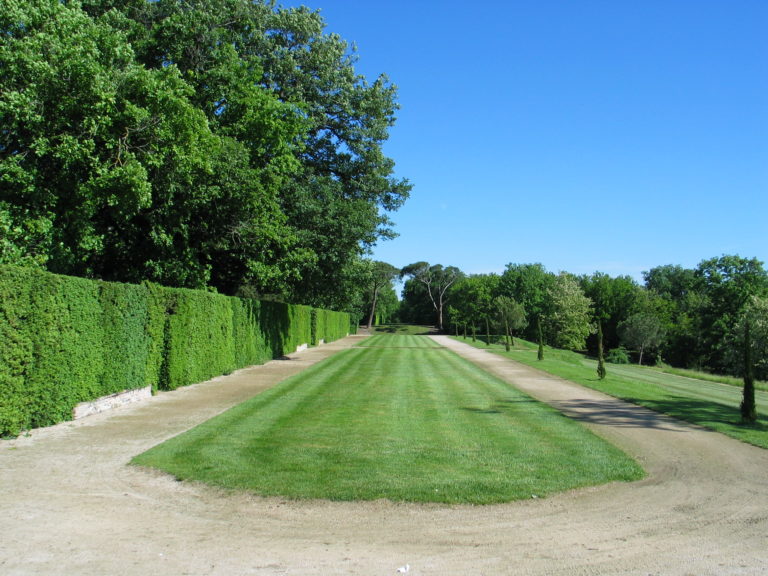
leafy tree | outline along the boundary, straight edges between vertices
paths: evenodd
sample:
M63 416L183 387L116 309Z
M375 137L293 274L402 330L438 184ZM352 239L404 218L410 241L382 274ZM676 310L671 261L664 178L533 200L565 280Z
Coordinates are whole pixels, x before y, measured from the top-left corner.
M693 270L671 265L666 265L654 268L644 273L647 301L639 306L638 311L646 311L654 313L662 323L666 336L664 353L665 360L676 366L689 367L701 367L704 352L701 340L702 329L701 322L701 312L705 299L700 290Z
M527 323L525 311L521 304L506 296L498 296L493 300L498 316L498 320L505 337L505 347L508 352L510 349L510 344L514 345L513 333L525 327Z
M529 318L542 318L549 306L549 292L555 282L556 276L546 270L542 264L513 264L509 263L499 281L499 294L511 297L523 306ZM529 323L525 336L529 340L535 340L537 336L537 323Z
M458 268L450 266L444 268L441 264L431 265L426 262L417 262L404 267L401 271L401 276L408 276L417 282L422 284L436 314L438 328L443 331L443 313L447 300L448 289L464 275Z
M604 273L596 272L590 276L584 276L580 278L580 284L586 296L592 300L596 311L597 319L602 325L605 347L613 348L619 345L618 325L636 311L638 299L642 290L634 280L628 276L611 277ZM588 350L594 354L597 349L597 339L595 334L588 338Z
M660 322L656 316L652 314L643 312L635 314L619 325L619 329L622 340L629 348L637 351L639 355L638 364L642 364L644 352L657 347L663 342L664 336L663 328Z
M381 152L397 110L396 89L383 75L371 83L354 71L356 55L339 36L323 32L325 24L317 11L279 8L266 0L87 0L72 2L7 0L0 17L0 180L1 259L40 263L55 271L127 281L149 279L177 286L212 286L224 292L246 291L336 308L358 307L359 260L377 240L394 236L387 216L409 196L410 184L393 177L394 163Z
M741 371L739 362L734 362L731 352L738 337L733 331L752 296L768 297L768 274L759 260L726 255L703 261L698 266L695 273L699 289L704 299L699 312L701 336L700 344L705 365L713 371L737 374Z
M544 317L545 324L549 335L548 340L556 347L573 350L583 350L587 336L591 333L592 303L590 299L585 296L575 277L564 272L557 276L553 285L548 289L549 305Z
M394 266L388 263L379 261L369 261L368 264L370 268L369 283L369 290L371 305L367 323L367 327L370 329L374 321L380 292L387 287L391 289L393 280L399 276L400 270Z
M456 308L460 310L469 323L474 337L478 328L484 328L486 335L486 343L490 345L490 328L491 320L495 318L496 310L493 300L498 288L499 276L492 274L481 274L464 277L457 281L450 289L450 299Z

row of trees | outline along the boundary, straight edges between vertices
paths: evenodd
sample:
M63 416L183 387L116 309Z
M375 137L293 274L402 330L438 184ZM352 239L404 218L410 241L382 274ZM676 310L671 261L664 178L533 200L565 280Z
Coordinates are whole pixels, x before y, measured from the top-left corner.
M550 273L540 264L509 264L502 274L463 275L457 268L419 263L404 268L401 273L406 277L398 319L405 322L435 324L444 329L516 334L534 342L540 339L555 347L583 351L597 357L602 346L608 359L620 360L629 353L640 363L666 362L676 366L737 375L744 374L744 350L749 347L755 378L768 379L768 274L760 261L732 255L703 260L694 270L672 265L660 266L644 273L644 283L640 284L628 276L611 277L602 273L580 276ZM748 324L750 344L745 347L745 329Z
M398 208L409 195L410 184L393 176L394 162L381 151L397 111L396 89L383 75L371 83L354 71L355 53L338 35L325 33L320 13L305 8L283 9L266 0L5 0L0 21L0 262L41 266L58 273L130 282L149 280L171 286L214 289L229 294L241 292L342 310L355 306L368 265L362 258L377 240L394 236L386 214Z

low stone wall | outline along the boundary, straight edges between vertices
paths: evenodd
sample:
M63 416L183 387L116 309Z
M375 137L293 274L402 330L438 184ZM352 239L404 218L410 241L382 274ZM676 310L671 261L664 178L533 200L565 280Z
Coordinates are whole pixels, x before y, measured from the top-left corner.
M151 385L143 388L125 391L102 397L92 401L78 404L73 410L73 419L78 419L83 417L113 409L123 405L143 400L152 396Z

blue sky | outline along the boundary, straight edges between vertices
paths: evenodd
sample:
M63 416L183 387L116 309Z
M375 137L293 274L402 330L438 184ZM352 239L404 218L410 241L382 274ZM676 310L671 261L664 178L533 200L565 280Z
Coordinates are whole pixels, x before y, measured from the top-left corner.
M384 151L396 161L397 176L410 179L414 187L407 204L392 216L400 237L377 245L372 256L400 267L417 260L457 266L467 273L502 272L507 264L540 262L552 272L627 274L641 281L641 272L665 263L694 267L704 259L731 253L768 261L768 4L765 0L591 0L507 2L310 0L282 3L320 8L330 31L357 45L359 60L355 70L372 80L383 72L398 86L401 109Z

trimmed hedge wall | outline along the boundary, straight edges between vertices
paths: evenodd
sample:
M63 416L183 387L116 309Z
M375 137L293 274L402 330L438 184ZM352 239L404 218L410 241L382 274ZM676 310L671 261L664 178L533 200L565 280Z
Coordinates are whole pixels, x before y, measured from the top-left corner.
M75 405L114 393L147 386L168 391L294 352L300 345L337 340L350 332L349 314L294 305L224 296L207 292L163 287L147 283L140 285L119 284L56 275L39 270L0 265L0 435L17 435L21 430L44 426L70 419Z

